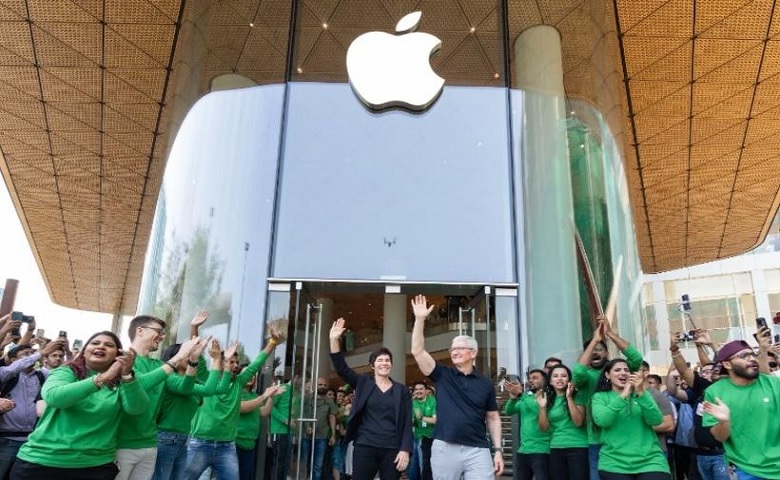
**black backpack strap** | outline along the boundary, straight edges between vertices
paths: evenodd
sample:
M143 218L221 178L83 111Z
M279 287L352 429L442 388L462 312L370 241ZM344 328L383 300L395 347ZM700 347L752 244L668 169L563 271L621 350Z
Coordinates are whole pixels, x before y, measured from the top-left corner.
M19 375L18 373L11 376L4 382L0 388L0 397L4 398L15 388L18 383L19 379Z

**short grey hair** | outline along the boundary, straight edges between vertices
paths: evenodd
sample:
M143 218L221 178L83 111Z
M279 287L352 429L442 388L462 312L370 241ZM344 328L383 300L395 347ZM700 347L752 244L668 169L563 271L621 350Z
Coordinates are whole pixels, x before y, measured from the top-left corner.
M466 335L460 335L453 338L452 343L460 342L464 342L469 348L474 350L478 350L478 344L476 339L470 336Z

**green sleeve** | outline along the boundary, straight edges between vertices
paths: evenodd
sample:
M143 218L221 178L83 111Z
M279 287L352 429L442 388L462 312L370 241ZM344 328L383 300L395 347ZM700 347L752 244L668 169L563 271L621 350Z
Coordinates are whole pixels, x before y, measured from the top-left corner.
M140 415L149 409L149 398L144 389L137 380L132 382L120 384L119 390L119 394L123 411L130 415Z
M511 399L505 404L504 411L504 415L512 415L516 414L520 412L519 402L519 398L515 399Z
M157 368L148 372L137 376L137 380L140 384L142 388L149 389L154 386L165 381L168 376L162 365Z
M580 405L587 406L588 404L588 397L587 393L583 390L577 390L574 397L574 401L575 405Z
M663 416L657 404L650 393L645 390L641 396L636 397L637 404L641 407L643 419L645 423L651 426L657 426L663 422Z
M280 398L287 393L273 397L274 406L271 413L272 418L278 422L284 425L288 425L289 423L288 411L283 411L281 407L277 408L277 405L283 400Z
M92 394L98 391L98 387L94 384L93 377L89 377L85 379L77 381L75 375L69 367L64 367L53 370L44 384L42 391L42 398L49 407L63 409L71 407L79 403L87 398Z
M630 344L629 344L626 349L623 353L625 355L627 363L631 372L635 372L639 370L642 366L643 358L642 354L635 348Z
M195 376L172 374L173 375L168 375L165 381L166 390L183 395L188 395L192 393L195 382Z
M589 386L590 377L588 373L589 367L588 367L578 362L574 364L572 372L572 379L575 385L575 387L581 390L583 389L587 389Z
M606 392L594 394L591 404L593 421L599 426L607 428L613 426L618 419L621 412L627 404L627 399L624 399L618 395L612 395Z
M221 395L226 393L229 391L232 378L232 374L228 372L222 371L220 379L215 392L216 395Z
M236 382L243 387L249 380L259 369L265 362L268 358L268 354L263 349L258 355L236 378Z
M193 394L200 397L211 396L215 395L220 378L219 374L221 370L210 370L203 384L195 384L193 387Z

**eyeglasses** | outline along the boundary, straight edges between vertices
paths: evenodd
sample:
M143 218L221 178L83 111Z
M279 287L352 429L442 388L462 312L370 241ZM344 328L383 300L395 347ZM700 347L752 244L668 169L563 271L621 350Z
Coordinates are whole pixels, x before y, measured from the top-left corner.
M731 357L733 358L737 358L743 360L750 358L757 358L756 354L753 352L742 352L744 353L737 354Z
M468 350L474 350L473 348L464 346L454 346L456 347L451 347L448 349L449 351L450 352Z
M155 331L158 335L165 336L165 333L163 328L159 328L148 326L142 326L138 328L142 328L147 329Z

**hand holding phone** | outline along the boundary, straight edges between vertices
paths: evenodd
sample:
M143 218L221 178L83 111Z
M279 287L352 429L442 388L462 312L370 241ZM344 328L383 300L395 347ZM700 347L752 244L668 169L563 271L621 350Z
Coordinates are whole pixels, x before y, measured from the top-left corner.
M67 332L65 331L59 331L59 333L58 337L61 338L67 338Z

